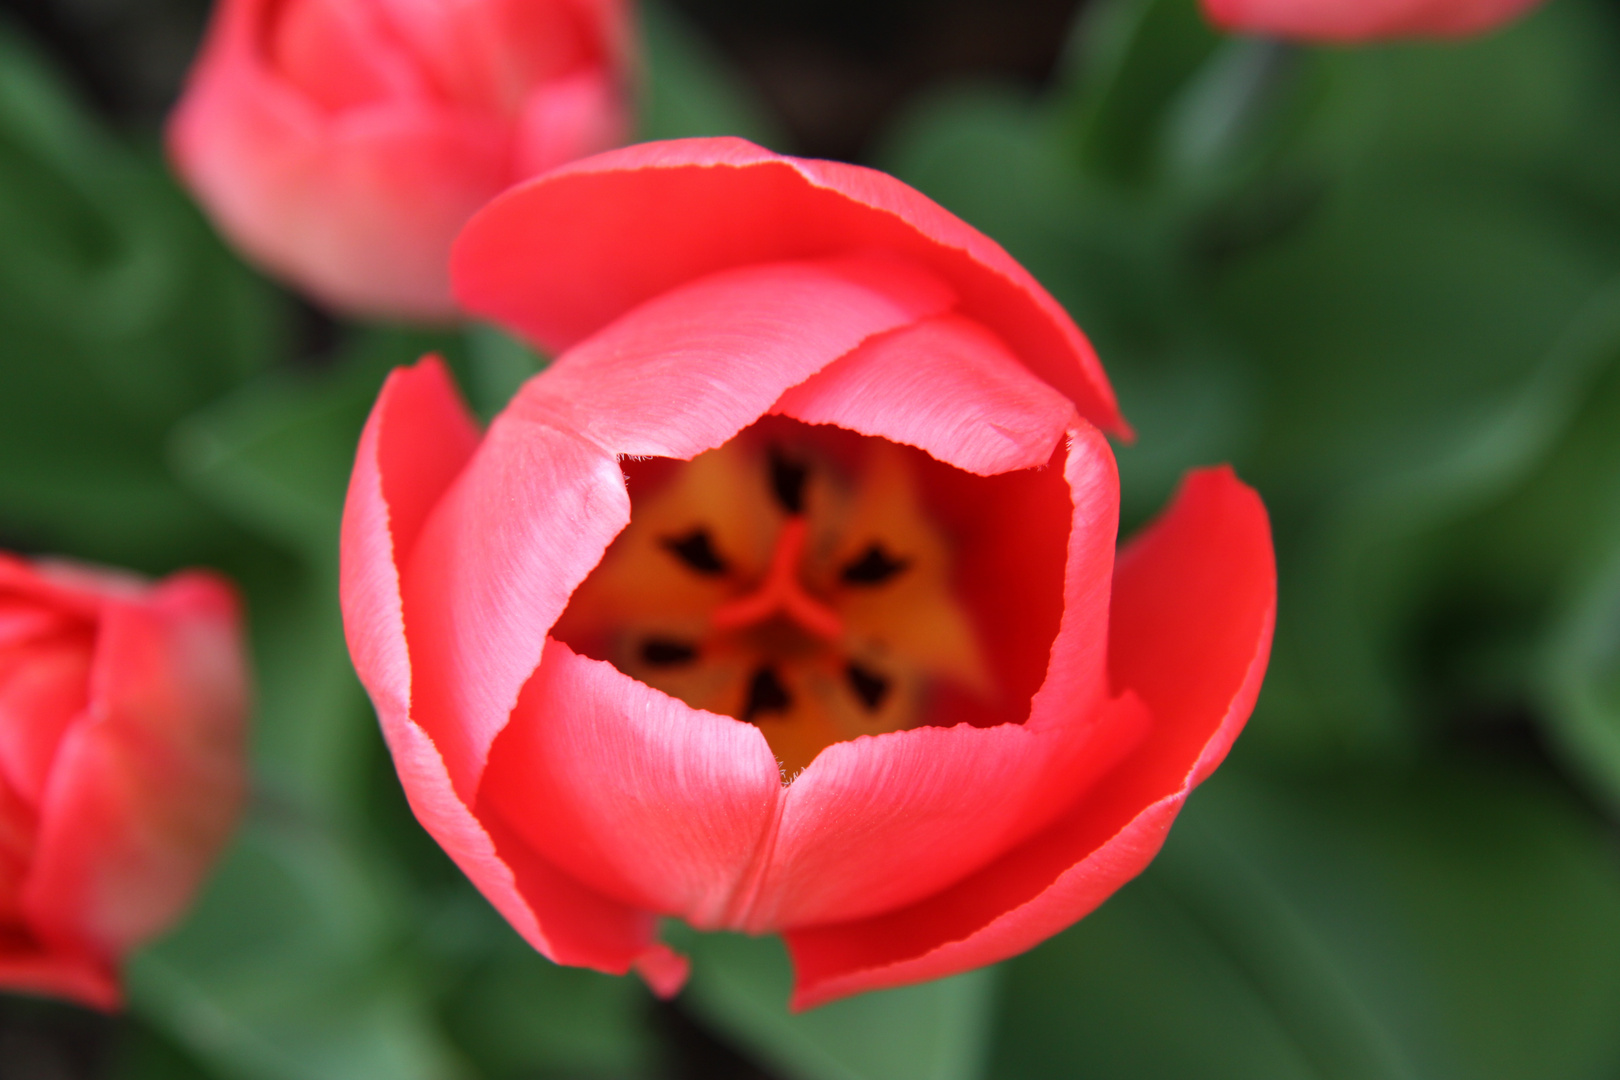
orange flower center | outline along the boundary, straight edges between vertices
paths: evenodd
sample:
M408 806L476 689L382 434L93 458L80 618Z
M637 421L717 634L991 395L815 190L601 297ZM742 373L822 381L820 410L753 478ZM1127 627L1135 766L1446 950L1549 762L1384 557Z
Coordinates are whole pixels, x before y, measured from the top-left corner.
M966 610L951 591L951 544L927 513L903 452L884 440L863 438L853 461L839 461L784 425L751 432L687 462L657 462L664 474L649 493L634 498L631 522L576 592L555 633L571 646L691 705L758 724L788 775L796 774L830 743L925 724L931 689L946 680L978 696L988 692L987 666Z

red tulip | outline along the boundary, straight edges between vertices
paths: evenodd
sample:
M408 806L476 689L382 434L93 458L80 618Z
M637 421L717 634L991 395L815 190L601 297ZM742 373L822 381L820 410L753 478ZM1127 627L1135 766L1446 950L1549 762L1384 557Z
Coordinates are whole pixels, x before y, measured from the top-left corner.
M1258 498L1223 468L1192 474L1169 511L1114 560L1119 483L1104 430L1125 428L1093 350L1052 298L997 245L895 179L855 166L780 157L735 139L641 145L570 165L501 196L458 239L452 271L463 302L561 354L481 435L435 359L392 374L363 434L344 518L341 585L348 639L417 816L530 943L555 961L619 973L637 967L660 992L674 992L686 968L654 938L658 918L785 937L797 969L796 1007L961 971L1018 953L1077 920L1148 864L1188 791L1219 762L1248 715L1265 668L1275 601L1268 522Z
M108 1009L119 1002L117 963L128 951L165 928L181 913L234 823L242 797L245 680L234 594L213 576L185 572L154 586L113 572L51 563L32 564L0 553L0 987L64 997Z
M1411 37L1452 38L1479 34L1505 24L1538 4L1542 0L1202 0L1205 12L1212 22L1227 30L1310 41L1350 42Z
M619 144L629 130L626 91L628 15L620 0L220 0L207 40L170 126L170 149L176 168L225 234L251 258L336 308L363 315L435 319L454 314L447 263L451 240L473 212L504 188L558 164Z

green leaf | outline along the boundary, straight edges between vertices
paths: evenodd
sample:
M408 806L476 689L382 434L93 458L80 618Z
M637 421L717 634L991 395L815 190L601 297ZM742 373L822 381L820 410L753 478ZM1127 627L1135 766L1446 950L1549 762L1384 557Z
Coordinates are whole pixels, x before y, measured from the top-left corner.
M973 1080L981 1075L994 996L994 971L981 971L936 982L860 995L793 1016L786 1011L793 975L779 939L716 934L682 936L678 944L693 955L693 976L681 1003L765 1063L794 1080Z
M1071 112L1079 160L1086 169L1119 183L1142 183L1150 178L1168 112L1188 82L1216 50L1221 41L1202 16L1194 0L1116 0L1090 10L1079 28L1078 80Z
M427 353L460 350L459 339L448 335L393 329L363 331L344 347L329 369L310 372L274 370L188 418L174 433L170 454L177 471L203 496L242 525L313 560L312 565L335 570L338 533L343 503L359 437L384 378L395 367L412 364Z
M404 917L395 891L328 833L289 805L262 800L215 875L197 909L179 931L135 958L128 972L132 1000L141 1013L226 1077L256 1080L442 1080L461 1076L462 1068L427 1009L429 993L421 974L397 951Z
M299 805L335 823L352 821L363 801L362 776L377 736L374 719L348 659L337 602L338 542L341 513L358 438L382 380L393 366L413 362L441 339L382 330L358 337L330 369L318 372L272 371L189 418L175 430L170 453L176 471L198 495L243 527L278 545L291 558L265 553L241 559L231 568L247 591L258 681L254 758L261 775Z
M550 361L528 345L492 324L474 322L465 329L464 392L472 409L486 424L504 407L523 384L546 367Z
M443 967L455 975L444 983L444 1009L449 1032L485 1076L498 1077L566 1076L627 1078L654 1075L659 1049L648 1022L651 999L641 980L555 965L528 946L470 886L452 890L424 933L439 951L459 954Z
M1620 808L1620 556L1586 585L1584 594L1549 636L1540 667L1549 726L1561 751L1576 773L1586 778L1611 807ZM1612 495L1620 496L1620 483L1615 484Z
M207 1070L170 1039L137 1018L126 1016L120 1028L117 1052L107 1075L112 1080L219 1080L220 1074Z
M1460 602L1475 621L1498 601L1508 612L1551 605L1571 554L1569 541L1590 529L1588 517L1546 505L1548 495L1570 489L1568 474L1555 460L1581 424L1598 385L1620 358L1620 287L1620 281L1599 290L1547 352L1507 393L1454 395L1453 415L1444 422L1411 419L1412 433L1386 437L1406 450L1408 460L1367 466L1321 514L1307 562L1295 562L1291 595L1284 600L1293 631L1282 643L1285 679L1294 666L1313 682L1309 693L1271 712L1265 721L1286 719L1288 727L1273 727L1264 734L1283 740L1307 724L1320 736L1323 712L1344 723L1338 730L1397 741L1437 677L1421 639ZM1589 470L1615 457L1599 447L1604 435L1578 440L1574 458ZM1582 506L1614 489L1587 483L1564 499ZM1524 700L1530 688L1524 678L1515 686L1501 685L1498 701ZM1447 648L1455 653L1473 635L1454 620ZM1506 672L1493 660L1499 684Z
M1611 1074L1620 1064L1620 871L1601 825L1542 780L1495 767L1434 766L1412 771L1300 776L1284 783L1240 777L1229 767L1195 795L1154 867L1072 930L1007 966L992 1075L1002 1080L1075 1075L1121 1080L1183 1075L1238 1080L1329 1078L1336 1080L1572 1080Z
M23 543L153 570L201 557L221 539L221 522L172 480L163 454L169 425L260 368L280 351L279 304L218 242L171 181L156 152L132 150L98 128L16 34L0 26L0 335L6 342L5 364L0 364L0 529Z

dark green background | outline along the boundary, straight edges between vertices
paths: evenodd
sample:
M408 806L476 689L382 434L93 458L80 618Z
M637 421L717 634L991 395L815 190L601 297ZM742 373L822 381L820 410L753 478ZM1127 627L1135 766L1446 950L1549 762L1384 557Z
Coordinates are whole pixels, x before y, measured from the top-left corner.
M1071 3L908 3L743 5L716 0L646 8L645 137L742 133L780 150L851 155L894 172L1000 240L1066 304L1098 345L1140 439L1120 452L1128 529L1155 512L1185 467L1227 460L1262 491L1277 528L1282 600L1271 678L1230 762L1192 798L1161 859L1083 924L998 969L786 1016L786 960L775 941L685 935L696 977L673 1006L655 1004L637 982L555 968L525 948L412 822L343 648L335 600L335 528L356 436L383 373L431 348L446 352L478 409L491 414L539 361L497 331L347 327L255 276L222 246L164 169L156 134L205 12L181 0L39 0L14 7L0 35L0 543L164 572L202 562L234 574L248 596L259 682L251 814L190 919L129 965L131 1011L119 1020L20 998L0 999L0 1075L7 1080L435 1080L780 1076L786 1080L1034 1080L1040 1078L1579 1080L1620 1077L1620 4L1559 0L1510 30L1466 44L1321 51L1214 35L1187 0L1096 0L1068 27Z

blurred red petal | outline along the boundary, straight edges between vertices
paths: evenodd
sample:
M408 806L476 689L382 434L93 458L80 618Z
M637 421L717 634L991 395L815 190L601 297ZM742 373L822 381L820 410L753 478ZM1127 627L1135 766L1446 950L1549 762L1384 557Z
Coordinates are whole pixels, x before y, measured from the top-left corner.
M123 1002L116 974L104 963L87 957L45 951L36 944L23 939L0 935L0 985L11 991L62 998L105 1011L116 1010Z
M11 648L0 654L0 779L31 806L38 808L58 746L70 723L82 713L86 703L92 638L86 629Z
M1538 0L1202 0L1209 20L1228 30L1312 41L1344 43L1405 37L1464 37L1482 33L1507 23L1542 2Z
M36 854L23 889L22 904L28 923L41 938L65 950L115 958L169 924L184 907L233 826L243 796L247 690L236 603L229 586L210 575L188 574L169 579L140 604L109 598L99 623L86 717L63 737L41 806Z

